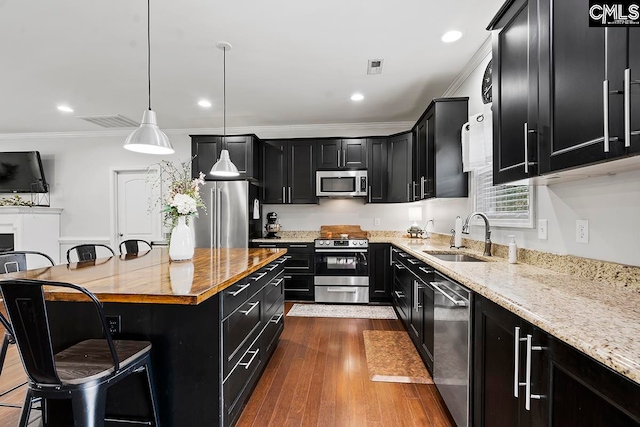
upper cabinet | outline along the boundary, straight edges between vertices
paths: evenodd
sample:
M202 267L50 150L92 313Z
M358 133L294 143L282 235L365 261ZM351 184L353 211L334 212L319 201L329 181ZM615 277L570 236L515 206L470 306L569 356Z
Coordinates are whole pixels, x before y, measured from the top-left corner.
M365 138L354 138L352 139L326 139L317 141L317 170L355 169L366 169L367 165L367 143Z
M637 83L640 78L640 33L636 28L590 27L588 18L578 15L575 10L587 10L588 5L582 0L551 1L547 0L511 1L494 19L488 28L493 29L494 183L502 183L610 160L640 153L640 91Z
M317 146L310 140L273 140L263 143L263 163L262 196L263 203L272 204L297 204L318 203L315 191L315 150Z
M406 202L413 201L415 188L412 178L412 155L413 137L412 132L401 133L388 138L387 172L388 178L388 189L387 202Z
M387 162L388 156L388 137L367 138L367 162L368 166L367 171L369 187L368 189L367 202L372 203L383 203L387 202L388 184Z
M233 136L226 136L226 142L231 160L238 169L240 176L233 179L259 179L260 173L260 164L259 157L260 153L259 144L259 139L254 135L235 135ZM220 178L215 178L208 173L218 159L223 145L223 136L215 135L191 135L192 143L192 174L195 178L198 172L204 172L206 180L220 180Z
M462 197L468 197L468 174L463 172L461 140L461 128L468 120L468 98L439 98L433 100L414 128L414 171L412 186L412 200L420 200L435 197L441 198Z

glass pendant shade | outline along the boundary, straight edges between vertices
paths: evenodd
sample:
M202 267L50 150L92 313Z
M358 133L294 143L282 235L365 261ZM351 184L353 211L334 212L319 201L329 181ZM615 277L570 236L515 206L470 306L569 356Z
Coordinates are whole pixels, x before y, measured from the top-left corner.
M128 150L141 153L162 155L173 154L174 150L166 134L159 129L156 119L156 113L151 110L146 110L143 115L141 125L128 136L123 147Z
M222 177L235 177L239 176L239 172L236 166L232 163L230 159L228 150L223 149L220 154L220 158L213 166L210 172L211 175Z

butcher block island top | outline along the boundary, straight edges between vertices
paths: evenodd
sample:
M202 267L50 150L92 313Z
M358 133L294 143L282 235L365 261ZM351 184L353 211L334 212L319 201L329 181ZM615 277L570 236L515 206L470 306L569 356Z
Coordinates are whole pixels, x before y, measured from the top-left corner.
M156 248L139 256L125 255L26 271L3 275L4 279L23 278L73 283L84 287L96 295L101 302L197 305L285 254L287 249L255 248L232 248L214 249L196 248L192 261L172 262L169 257L168 248ZM52 301L86 301L86 297L74 291L51 288L46 291L46 299Z

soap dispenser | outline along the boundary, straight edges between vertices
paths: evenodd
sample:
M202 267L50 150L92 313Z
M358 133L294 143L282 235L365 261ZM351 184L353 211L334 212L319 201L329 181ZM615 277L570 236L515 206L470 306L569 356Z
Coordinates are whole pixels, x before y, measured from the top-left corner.
M510 241L508 247L508 262L512 264L518 263L517 262L517 245L515 241L515 236L513 235L509 235Z

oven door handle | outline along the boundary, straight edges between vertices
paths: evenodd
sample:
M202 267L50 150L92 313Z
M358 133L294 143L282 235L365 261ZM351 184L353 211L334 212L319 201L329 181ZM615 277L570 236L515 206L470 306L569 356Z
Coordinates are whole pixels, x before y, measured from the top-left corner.
M366 249L350 249L346 250L326 249L315 249L315 252L325 253L329 253L342 254L351 252L364 253L368 252L368 250Z
M325 292L342 293L356 293L357 289L353 287L327 287Z

